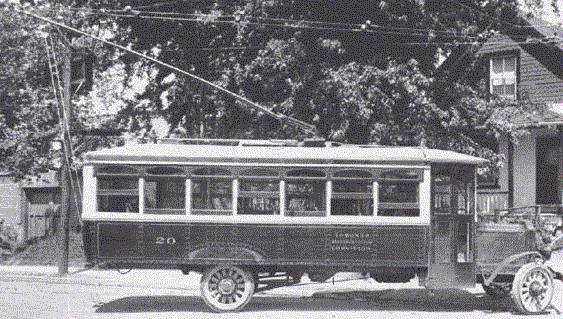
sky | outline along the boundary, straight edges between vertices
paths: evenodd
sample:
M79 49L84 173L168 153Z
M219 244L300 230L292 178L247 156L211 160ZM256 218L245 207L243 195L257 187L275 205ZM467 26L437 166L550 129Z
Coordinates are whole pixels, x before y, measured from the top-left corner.
M555 13L553 9L551 4L552 0L543 0L544 4L543 12L541 14L541 18L544 20L557 25L562 25L563 17L563 0L557 0L557 2L559 9L559 13ZM525 1L521 0L521 3Z

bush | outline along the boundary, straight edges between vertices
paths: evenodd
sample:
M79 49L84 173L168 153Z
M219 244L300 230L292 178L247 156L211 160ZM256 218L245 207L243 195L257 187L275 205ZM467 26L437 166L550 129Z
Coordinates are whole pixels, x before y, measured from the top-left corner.
M11 252L16 248L18 240L18 233L17 228L0 218L0 247L1 251L8 250Z

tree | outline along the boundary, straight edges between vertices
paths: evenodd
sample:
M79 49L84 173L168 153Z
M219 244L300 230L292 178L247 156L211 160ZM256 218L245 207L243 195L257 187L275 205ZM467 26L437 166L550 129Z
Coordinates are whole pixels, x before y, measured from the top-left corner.
M98 56L97 70L102 70L108 68L116 63L115 59L109 59L116 53L112 50L106 50L91 39L83 37L72 37L65 32L20 14L14 14L13 6L0 7L0 50L3 54L3 62L0 66L0 80L3 84L0 88L0 155L0 171L9 171L17 178L39 174L53 168L53 162L62 155L52 149L52 142L61 136L60 111L52 88L48 61L46 51L47 42L52 43L58 60L56 65L61 66L63 48L68 48L70 43L77 50L89 49ZM41 1L34 7L28 6L27 10L36 10L45 16L80 27L94 34L107 38L118 38L124 34L111 19L88 18L81 12L69 12L66 4L51 4L47 1ZM93 122L92 117L85 121L84 114L97 110L99 106L90 104L91 109L72 109L73 117L79 117L80 121L71 122L71 129L83 128ZM73 141L76 148L85 141L84 137L75 135ZM107 145L107 141L102 139L93 143ZM114 114L109 121L119 123ZM98 91L99 96L106 94ZM82 147L82 151L90 149ZM105 125L112 126L107 121ZM75 95L74 99L80 98Z
M512 115L526 113L522 104L494 100L494 109L484 93L463 83L440 82L434 75L439 58L469 43L483 41L492 30L511 31L521 23L517 15L521 1L461 0L447 1L441 0L355 1L267 0L240 1L214 0L168 2L91 0L71 2L73 10L62 4L49 5L45 0L31 8L39 13L139 50L211 81L274 110L317 125L322 137L349 143L377 143L387 145L426 145L494 158L494 151L489 142L496 134L515 134L508 120ZM170 126L169 135L176 137L295 138L303 135L207 86L127 54L119 53L85 37L74 36L71 40L75 46L92 50L97 56L95 86L87 96L75 98L75 128L123 128L135 136L152 138L155 134L155 119L164 119ZM3 84L0 94L5 100L0 123L0 154L7 168L23 175L46 169L50 156L47 145L51 135L57 132L57 118L44 67L45 61L37 31L45 30L41 23L10 14L2 14L1 18L0 44L3 52L14 52L2 67ZM119 139L75 137L75 143L80 151L120 143ZM527 3L535 9L545 6L534 0ZM151 11L168 11L174 14L151 13Z

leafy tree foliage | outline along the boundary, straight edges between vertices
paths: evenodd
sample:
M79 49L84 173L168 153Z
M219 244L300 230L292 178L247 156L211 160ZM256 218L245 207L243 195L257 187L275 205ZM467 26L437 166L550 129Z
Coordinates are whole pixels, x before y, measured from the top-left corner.
M515 134L509 118L527 113L524 104L492 99L478 89L464 84L440 80L435 75L436 67L442 57L470 42L483 41L492 30L511 31L521 23L517 16L520 0L472 0L325 1L315 0L211 0L166 2L91 0L50 4L43 0L33 7L34 11L146 53L211 81L274 110L316 125L323 138L350 143L375 143L387 145L425 145L495 158L494 148L490 141L501 134ZM87 96L74 97L74 127L127 129L133 137L155 137L155 119L164 119L169 125L168 135L173 137L270 138L289 138L304 137L301 133L246 107L238 101L196 81L101 45L88 38L73 37L74 46L91 49L97 56L95 86ZM7 168L24 174L45 168L49 155L46 142L57 129L52 96L45 81L45 59L36 30L42 30L41 23L10 14L2 14L1 18L0 45L9 59L2 67L2 82L8 84L0 89L4 102L0 126L2 137L0 153ZM78 136L74 141L79 151L121 142L115 139L85 138ZM536 11L544 5L535 0L527 0L526 6ZM89 7L93 10L68 10L67 5L77 8ZM167 11L175 15L154 14L148 11ZM27 36L17 34L27 30Z

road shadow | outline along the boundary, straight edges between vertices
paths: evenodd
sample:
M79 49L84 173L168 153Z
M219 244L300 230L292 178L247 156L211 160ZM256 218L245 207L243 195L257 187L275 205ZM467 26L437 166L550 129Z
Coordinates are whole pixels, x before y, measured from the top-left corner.
M388 289L390 290L368 291L331 292L318 292L309 297L299 297L257 296L244 308L243 312L278 311L347 311L376 310L399 311L448 312L462 312L479 311L487 313L496 313L500 312L509 313L514 310L510 298L493 298L484 294L474 294L461 290L454 290L440 291L431 296L426 289ZM198 296L156 295L154 296L135 296L122 298L94 306L97 313L127 313L150 312L207 312L211 311Z

